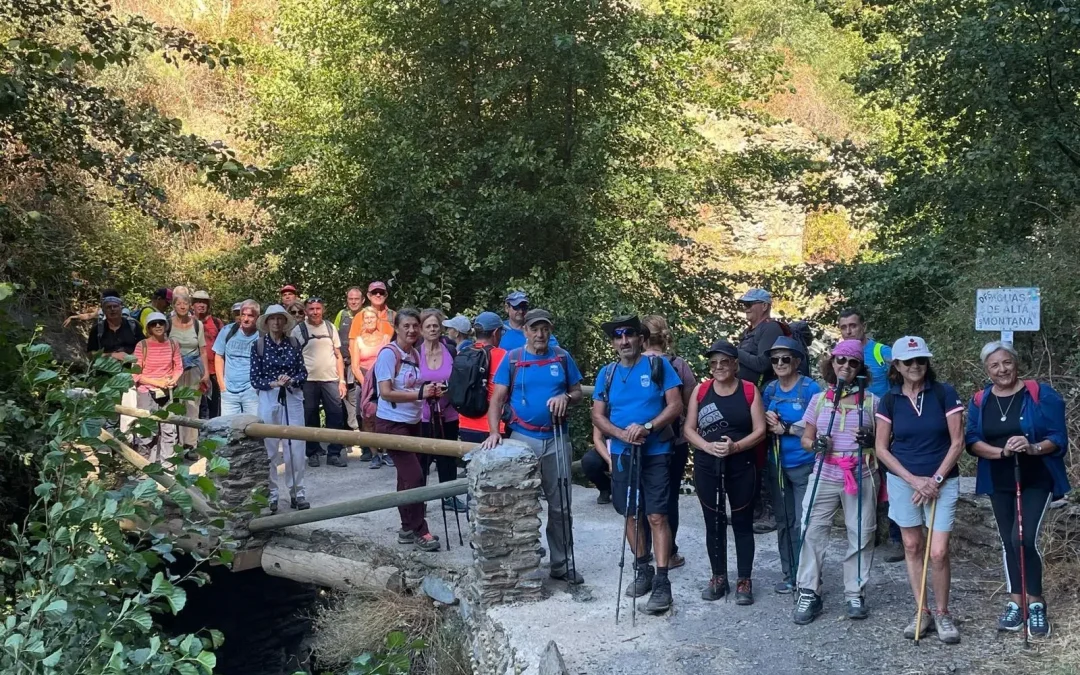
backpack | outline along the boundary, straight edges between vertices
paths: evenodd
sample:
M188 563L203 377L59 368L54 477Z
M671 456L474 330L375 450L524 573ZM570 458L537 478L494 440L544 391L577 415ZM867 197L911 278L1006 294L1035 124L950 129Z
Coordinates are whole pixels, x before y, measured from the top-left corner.
M228 333L226 335L224 344L227 346L228 342L239 332L240 328L240 324L237 322L233 322L230 326Z
M874 349L872 353L874 357L875 362L881 367L886 366L886 361L883 356L883 349L884 345L880 342L876 342Z
M301 349L305 348L310 341L316 339L328 339L332 340L333 336L333 330L330 323L324 320L323 324L327 331L326 335L313 335L309 333L307 323L305 320L297 324L301 335Z
M801 377L795 389L795 401L799 403L803 408L810 400L805 394L809 378ZM775 401L780 393L778 380L773 380L767 384L763 392L763 396L767 396L771 399ZM792 399L782 399L788 401Z
M448 382L450 403L459 414L472 418L479 418L486 414L489 406L488 391L488 383L491 376L491 353L494 347L490 345L484 345L479 348L463 350L454 358L452 369Z
M741 380L744 397L748 405L752 405L755 397L756 387L752 382L745 380ZM698 388L696 400L699 405L703 402L713 385L714 381L711 377L702 382L701 386Z
M521 347L510 351L506 357L509 361L509 376L508 399L503 415L505 421L516 423L529 430L533 431L544 432L552 430L553 426L536 426L522 420L514 413L510 401L512 397L518 368L524 367L548 366L557 363L561 365L564 374L566 391L569 392L569 371L568 366L569 356L567 352L558 346L553 348L554 356L536 360L523 360L525 348Z
M1024 379L1023 382L1024 386L1036 405L1038 405L1040 401L1040 390L1038 382L1034 380L1030 380ZM976 407L981 408L983 402L985 390L980 390L975 392L973 397Z
M96 331L98 344L100 345L105 333L106 320L103 317L96 322ZM139 332L143 332L138 322L129 315L123 315L122 319L127 322L133 334L137 334L136 328Z
M259 358L261 359L264 357L266 334L260 334L255 343L255 350ZM300 343L296 338L288 334L286 338L291 345L299 351L302 350Z
M362 410L364 417L372 417L376 414L379 395L373 366L365 376L357 404ZM382 347L376 357L376 361L387 348L395 354L394 379L399 374L406 357L394 342ZM407 362L419 371L419 353L413 348L409 354L415 360ZM396 408L396 402L390 402L391 407Z
M663 357L648 356L650 364L650 379L663 393L663 363L665 359L674 367L674 356L667 355ZM610 392L618 362L615 361L608 364L606 372L605 383L601 399L606 403L610 401ZM681 393L682 385L680 379L679 389Z

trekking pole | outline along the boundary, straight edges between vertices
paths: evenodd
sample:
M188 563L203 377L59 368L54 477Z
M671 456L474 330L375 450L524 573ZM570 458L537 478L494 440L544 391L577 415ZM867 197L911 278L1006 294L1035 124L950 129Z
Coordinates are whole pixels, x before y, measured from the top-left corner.
M630 509L629 511L631 484L628 479L626 499L624 503L624 527L621 533L622 545L622 550L619 563L619 576L617 590L617 599L615 619L617 626L618 624L621 606L623 573L625 564L625 556L628 539L627 533L628 529ZM635 454L633 450L634 446L631 446L628 475L629 479L633 478L634 460ZM621 453L617 461L621 464L622 458ZM633 566L636 572L636 558Z
M726 532L726 507L725 503L726 497L726 457L720 457L719 462L718 496L715 533L718 545L721 539L720 535L722 528ZM730 593L725 592L724 597L726 603L728 602ZM725 545L722 555L727 559L727 550ZM730 587L726 572L724 582Z
M441 432L441 416L437 408L436 399L428 398L427 403L429 410L430 423L433 436L441 438L443 434ZM446 550L450 551L450 539L448 529L448 521L444 503L441 498L439 501L440 509L444 523L444 533L446 546ZM425 472L424 480L426 485L427 476Z
M827 452L821 452L817 462L815 479L812 487L810 499L804 514L802 529L800 533L799 545L795 557L796 565L800 564L801 550L804 544L807 530L810 523L810 518L818 489L822 469ZM825 437L830 437L834 424L837 411L839 407L843 391L843 382L839 378L833 390L834 398L834 404L827 427Z
M857 537L858 541L857 564L857 583L862 588L862 550L863 546L862 533L863 489L863 449L861 441L858 445L858 473L856 477L857 483ZM865 387L866 377L861 375L856 377L858 385L857 395L858 419L858 429L862 429L864 418L863 406L865 399Z
M457 508L458 497L451 497L453 508L453 512L455 516L456 527L459 540L459 546L464 546L460 523L460 517ZM445 430L445 421L440 411L439 418L439 438L447 441L447 436ZM456 478L456 458L454 466ZM445 515L445 507L444 510L444 517Z
M287 466L293 487L291 492L295 493L298 489L292 450L292 441L285 439L279 439L279 448L282 440L286 444L283 449L283 453L287 461ZM278 399L279 405L282 405L284 419L286 427L290 426L290 422L287 401L287 387L283 386L279 388ZM294 495L290 492L290 506L293 499Z
M1022 615L1024 622L1024 648L1030 648L1029 638L1028 611L1028 603L1023 532L1023 516L1022 505L1021 474L1018 454L1014 454L1014 476L1016 492L1017 524L1018 528L1020 569L1021 577L1021 597Z
M560 500L564 511L563 526L563 533L567 548L567 557L566 561L569 583L574 584L577 577L573 535L573 526L570 497L570 459L568 455L564 456L564 451L566 450L565 435L559 422L553 419L559 476Z
M792 509L788 504L784 477L784 473L781 461L781 440L779 436L774 435L774 456L776 463L778 478L778 485L780 492L780 497L783 502L785 523L787 535L789 571L791 576L792 586L794 589L795 583L794 583L797 572L794 559L794 546L792 546L790 532L791 513ZM793 600L797 600L798 594L793 592Z
M642 459L641 455L642 447L641 445L632 446L635 452L638 456L636 464L637 471L637 475L634 481L634 510L635 514L634 543L638 551L634 551L635 555L635 565L643 550L643 539L641 519L642 512L641 499L641 490L640 485L641 481ZM632 627L636 627L637 599L637 594L635 593L633 599L633 604Z
M925 546L924 558L919 596L917 606L916 626L914 640L914 644L918 646L921 635L923 609L925 609L927 576L936 510L937 501L936 497L931 503L931 508L928 529Z

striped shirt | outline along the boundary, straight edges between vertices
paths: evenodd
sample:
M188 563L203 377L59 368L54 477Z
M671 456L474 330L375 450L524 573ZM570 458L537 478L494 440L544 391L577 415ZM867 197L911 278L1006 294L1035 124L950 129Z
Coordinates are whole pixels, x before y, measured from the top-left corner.
M839 458L847 456L857 456L858 448L856 433L859 427L859 411L855 402L842 402L834 420L831 434L832 448L829 454L829 458ZM824 436L829 427L829 421L832 414L833 405L826 392L820 392L812 396L803 417L803 421L816 427L818 437ZM877 397L867 391L863 407L863 426L874 426L874 411L877 406ZM821 478L838 482L844 482L844 468L827 462L822 465ZM864 477L873 474L867 462L862 469ZM871 455L873 451L864 451L864 457Z
M147 378L158 380L169 378L175 383L183 373L183 365L179 347L174 340L168 339L162 342L151 339L144 339L136 346L135 351L136 360L141 372L133 376L140 392L147 392L154 386L143 384L143 380Z

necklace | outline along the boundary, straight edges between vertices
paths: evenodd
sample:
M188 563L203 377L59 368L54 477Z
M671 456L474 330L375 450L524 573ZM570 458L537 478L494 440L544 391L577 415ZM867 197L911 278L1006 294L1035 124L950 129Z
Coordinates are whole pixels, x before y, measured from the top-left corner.
M1009 402L1004 411L1002 411L1000 402L1002 397L995 396L995 401L1000 414L1001 412L1000 422L1006 422L1009 413L1016 397L1016 393L1009 396Z
M625 375L621 375L621 383L625 385L630 375L640 360L640 356L635 359L634 363L629 366L626 370ZM617 364L617 368L619 367Z

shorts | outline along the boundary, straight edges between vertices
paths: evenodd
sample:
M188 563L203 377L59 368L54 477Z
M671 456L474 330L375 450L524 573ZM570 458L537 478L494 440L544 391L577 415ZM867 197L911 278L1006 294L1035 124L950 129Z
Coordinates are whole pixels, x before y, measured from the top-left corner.
M917 506L911 502L915 491L908 483L890 472L887 476L887 483L889 502L889 518L902 528L922 527L929 523L931 504ZM959 477L946 479L940 487L933 527L934 532L951 532L955 518L956 507L959 495Z
M635 478L639 478L637 491L628 489L630 482L630 452L612 456L613 463L612 480L612 502L618 515L626 515L628 498L631 512L636 512L636 493L640 494L643 509L646 515L667 515L670 487L669 472L670 454L648 455L641 455L641 470L634 468Z

